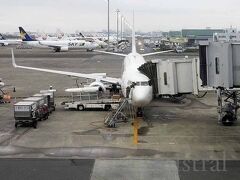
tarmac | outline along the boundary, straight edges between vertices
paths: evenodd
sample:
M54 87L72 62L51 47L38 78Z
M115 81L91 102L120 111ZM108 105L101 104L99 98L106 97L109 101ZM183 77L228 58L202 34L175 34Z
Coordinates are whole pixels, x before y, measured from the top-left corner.
M6 84L13 85L6 88L6 91L10 92L13 97L12 104L0 104L0 158L1 156L0 167L9 167L7 171L0 168L0 175L9 179L13 179L11 167L19 167L19 172L25 172L18 179L30 179L30 174L40 174L33 179L45 179L46 167L51 167L49 172L60 171L64 169L69 173L69 178L60 173L57 179L76 179L82 174L83 179L201 179L227 179L236 179L239 170L240 148L240 127L238 121L232 126L223 126L217 123L216 93L212 92L207 94L204 98L197 98L192 95L187 95L183 101L178 103L167 99L155 99L144 111L145 121L140 121L139 138L138 146L133 144L133 129L131 119L126 123L122 123L113 129L106 128L103 123L108 111L67 111L59 104L67 98L64 89L71 87L76 87L76 79L64 76L21 69L12 68L10 49L6 47L0 47L0 76ZM94 52L74 51L55 53L47 49L14 49L17 64L21 65L84 73L106 73L112 77L119 77L121 73L122 58L109 55L104 55ZM26 127L14 128L13 106L14 102L37 93L42 89L46 89L51 85L57 89L56 98L57 109L46 121L40 121L37 129ZM198 54L171 54L150 57L163 59L182 58L186 55L194 59ZM222 166L218 171L213 171L216 165L219 161ZM201 167L206 162L206 169L198 171L197 167ZM28 171L32 166L36 167L34 171ZM12 86L16 87L16 92L12 92ZM83 78L77 82L87 82ZM83 166L87 170L79 171ZM227 165L225 170L222 164Z

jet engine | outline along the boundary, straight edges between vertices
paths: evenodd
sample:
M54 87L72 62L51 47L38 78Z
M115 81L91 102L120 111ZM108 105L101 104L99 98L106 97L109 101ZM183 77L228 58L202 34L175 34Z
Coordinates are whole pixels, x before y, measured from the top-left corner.
M61 51L64 52L68 51L70 49L67 47L61 47Z
M98 90L105 92L106 90L106 89L105 85L101 82L96 81L92 83L91 82L90 87L99 87L100 89Z
M54 50L57 52L61 52L59 51L63 52L66 52L70 49L67 47L59 47Z

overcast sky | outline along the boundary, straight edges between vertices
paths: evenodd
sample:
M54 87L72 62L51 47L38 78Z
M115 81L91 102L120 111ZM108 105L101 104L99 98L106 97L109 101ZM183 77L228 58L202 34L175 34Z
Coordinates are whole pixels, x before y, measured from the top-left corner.
M143 31L176 30L184 28L204 28L208 27L217 28L226 28L231 26L236 27L240 27L240 0L110 0L111 4L111 17L110 21L111 25L111 29L116 29L116 15L115 11L118 7L122 13L127 18L130 23L132 22L132 11L134 8L135 14L135 25L137 30ZM86 31L97 31L107 29L107 5L106 0L0 0L0 32L14 32L18 31L17 26L24 26L29 31L36 31L55 32L57 28L58 28L65 32Z

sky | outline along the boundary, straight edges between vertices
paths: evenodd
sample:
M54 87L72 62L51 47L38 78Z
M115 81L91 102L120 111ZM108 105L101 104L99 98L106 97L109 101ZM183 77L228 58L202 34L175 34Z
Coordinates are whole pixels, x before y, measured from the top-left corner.
M135 11L135 24L136 30L145 32L158 31L180 30L184 28L204 28L208 27L215 28L228 28L231 26L236 27L240 30L240 1L238 0L110 0L110 28L116 31L116 9L119 9L121 14L125 17L130 24L132 24L132 12ZM29 31L33 31L56 32L57 29L60 29L64 32L87 31L100 31L107 28L107 0L0 0L0 32L17 32L19 26L22 26Z

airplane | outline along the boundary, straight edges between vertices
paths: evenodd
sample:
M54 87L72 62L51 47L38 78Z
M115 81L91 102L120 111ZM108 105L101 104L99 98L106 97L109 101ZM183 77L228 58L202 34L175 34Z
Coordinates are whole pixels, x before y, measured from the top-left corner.
M98 47L105 48L109 45L107 43L99 39L101 38L97 37L88 37L84 36L81 32L79 33L80 37L81 37L86 40L89 41L93 41L95 42L100 46Z
M13 49L11 49L12 59L12 63L13 67L18 68L30 70L59 74L74 77L86 78L90 79L95 80L89 87L100 87L101 89L105 89L104 83L109 83L113 85L119 85L121 88L124 97L128 99L129 103L133 105L137 112L137 114L142 112L142 108L149 104L152 100L153 93L153 89L149 78L138 70L140 66L146 63L144 57L164 53L170 52L174 50L172 50L142 54L137 53L136 47L135 34L134 26L133 24L132 35L132 52L129 54L124 54L108 52L103 51L95 50L97 52L124 57L123 66L123 72L120 78L107 77L106 74L86 74L71 72L61 71L48 69L17 65L15 59ZM73 89L77 92L77 87Z
M94 36L90 35L91 36L85 36L81 33L78 34L82 37L83 37L95 39L97 39L103 42L107 43L108 41L108 37L105 35ZM109 43L113 45L117 45L118 44L117 39L117 37L112 35L110 35L109 38Z
M37 40L30 37L22 27L19 27L20 35L24 44L34 47L43 48L53 48L55 52L66 51L67 51L70 49L85 49L88 51L92 51L98 47L98 44L94 42L88 42L84 40Z
M38 33L33 37L37 40L40 41L44 40L48 40L55 41L61 39L59 37L55 36L50 36L47 34L43 32L44 33Z
M97 37L87 37L82 34L83 33L80 33L76 34L76 36L69 36L65 34L61 35L63 34L56 36L58 37L51 37L52 41L53 39L56 40L71 40L69 41L78 40L84 40L88 42L93 42L97 44L98 44L98 46L102 48L106 48L108 45L107 43L101 40L101 38ZM45 35L46 39L45 37L45 40L47 39L50 39L50 37Z
M2 34L0 34L0 45L4 46L11 45L17 45L22 43L22 40L18 39L8 39L4 38Z
M2 89L5 85L5 84L0 77L0 89Z

